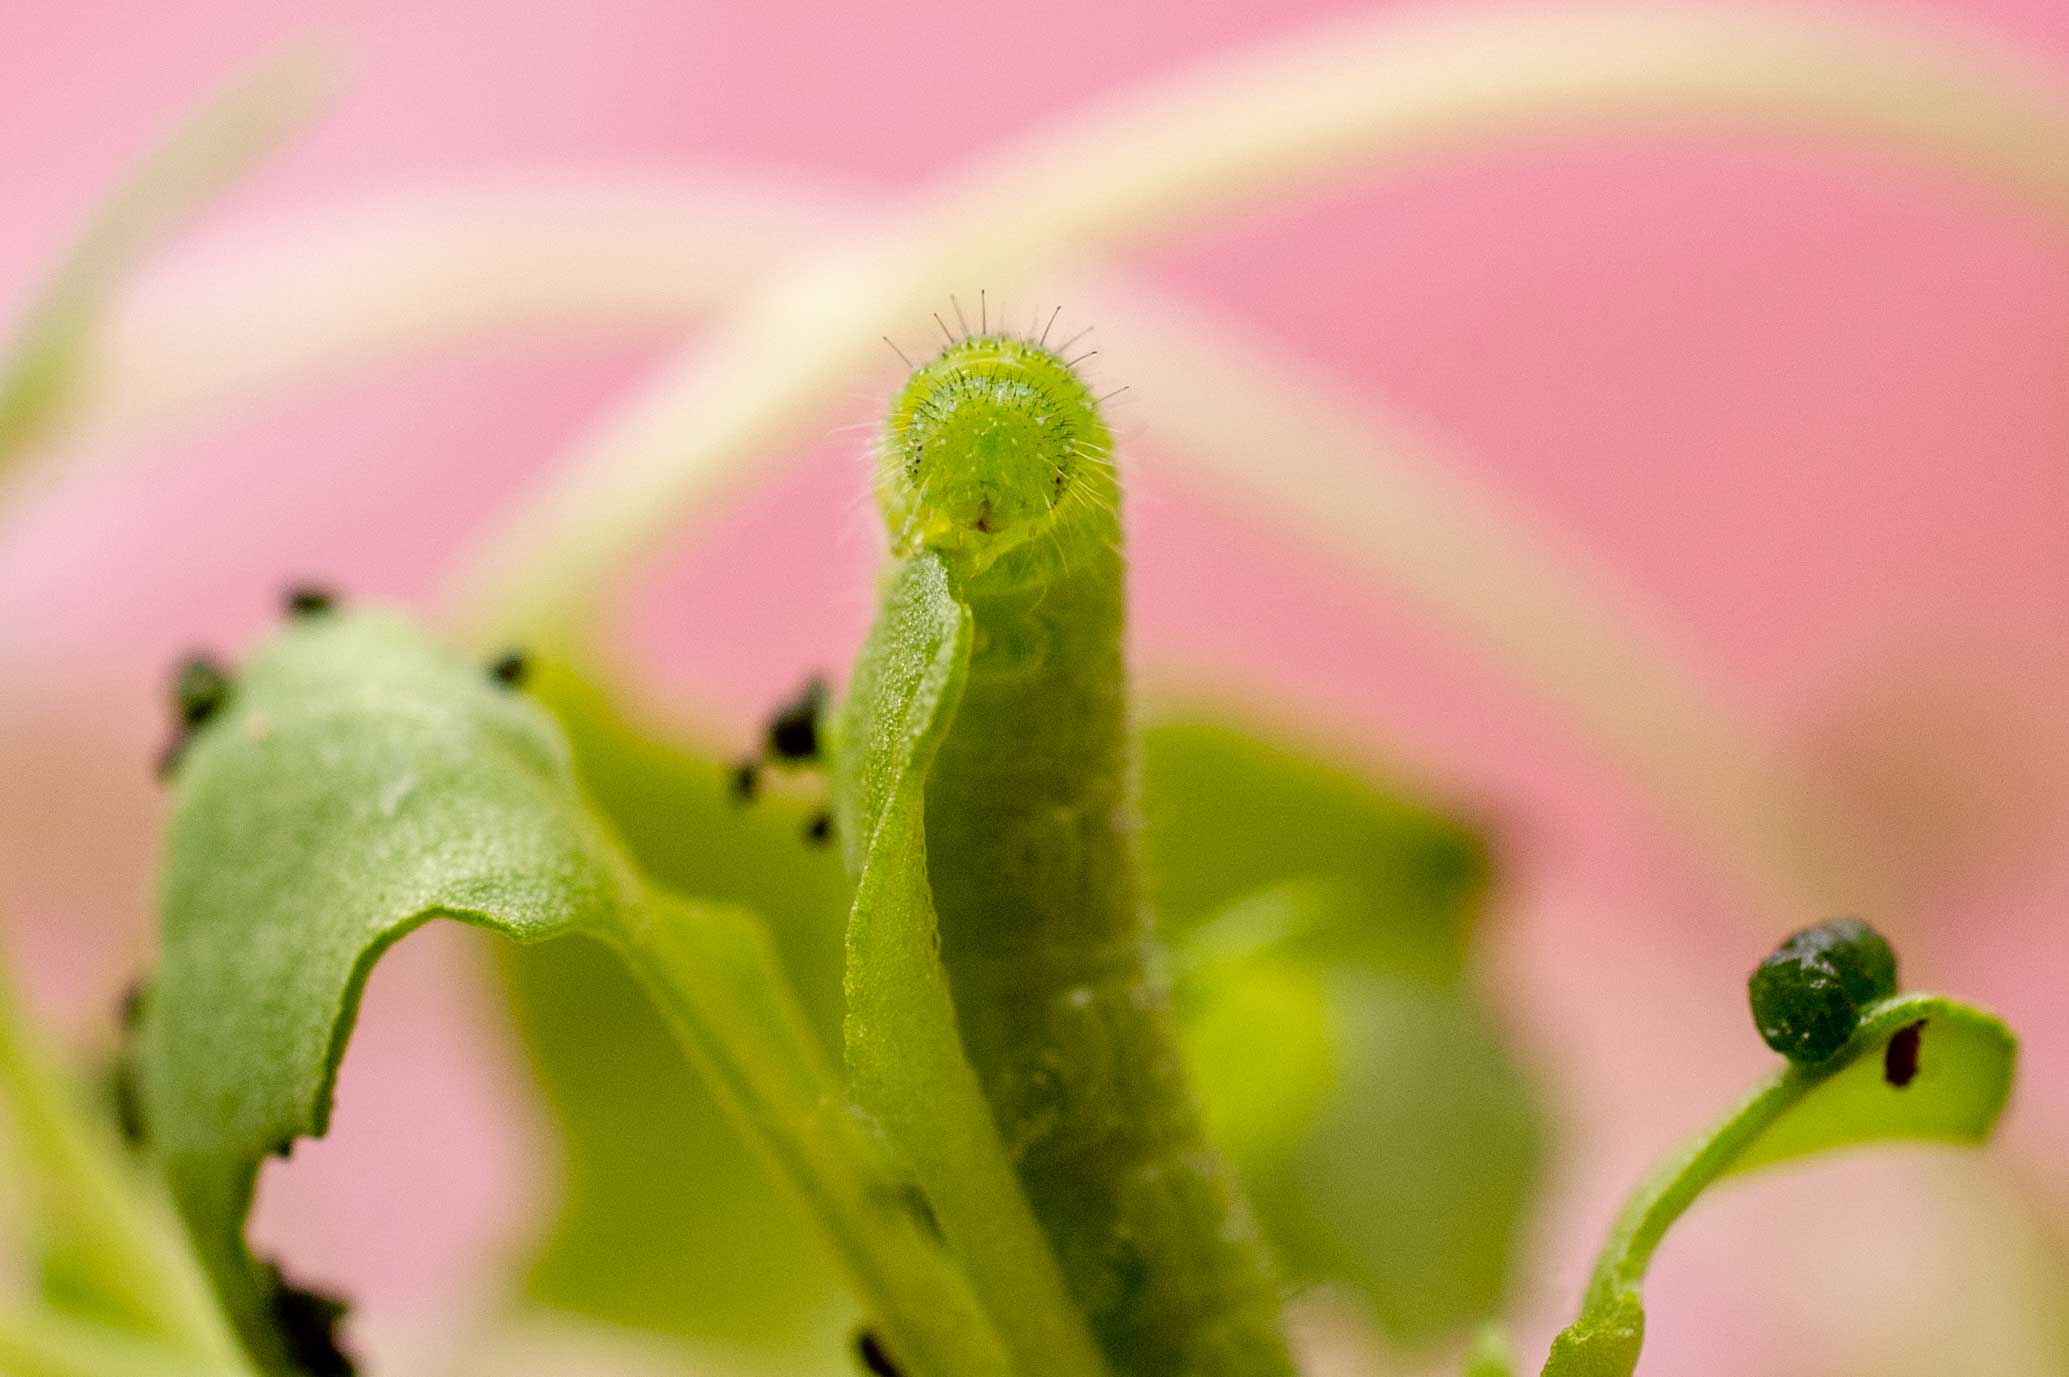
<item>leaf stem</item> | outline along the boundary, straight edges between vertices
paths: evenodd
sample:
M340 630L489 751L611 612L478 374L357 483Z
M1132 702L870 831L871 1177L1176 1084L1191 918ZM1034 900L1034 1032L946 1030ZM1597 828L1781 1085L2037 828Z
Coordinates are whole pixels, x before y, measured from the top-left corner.
M1546 1377L1620 1377L1635 1366L1643 1331L1642 1283L1651 1258L1666 1232L1707 1188L1732 1171L1887 1135L1976 1142L1994 1126L2009 1090L2015 1042L2000 1022L1982 1011L1935 994L1895 995L1867 1007L1846 1044L1827 1061L1787 1063L1769 1075L1646 1177L1626 1202L1596 1258L1579 1316L1555 1341ZM1929 1022L1938 1026L1937 1085L1913 1085L1918 1062L1904 1078L1883 1084L1887 1072L1870 1079L1881 1105L1907 1104L1912 1110L1928 1109L1937 1097L1952 1107L1955 1117L1876 1121L1877 1101L1856 1099L1838 1111L1841 1118L1794 1136L1780 1124L1811 1095L1890 1043L1897 1032ZM1947 1050L1959 1030L1991 1049L1984 1061L1965 1061Z
M1622 1292L1638 1285L1663 1234L1710 1184L1714 1183L1743 1151L1824 1076L1825 1070L1791 1065L1775 1071L1652 1172L1628 1198L1595 1261L1582 1313L1584 1319L1604 1313Z
M962 1273L890 1168L882 1145L853 1114L802 1013L790 997L777 959L757 921L736 910L657 899L648 913L629 915L609 939L647 990L691 1061L781 1175L806 1198L871 1305L903 1370L929 1377L1007 1377L1013 1370L996 1332Z

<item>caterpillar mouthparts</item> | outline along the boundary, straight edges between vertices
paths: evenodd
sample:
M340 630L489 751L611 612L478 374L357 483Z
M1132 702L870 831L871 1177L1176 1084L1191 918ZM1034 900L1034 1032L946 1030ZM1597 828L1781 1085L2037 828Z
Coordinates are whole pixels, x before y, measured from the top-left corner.
M1111 470L1111 437L1088 387L1064 358L1038 341L1002 332L954 337L938 356L914 370L889 410L880 442L876 489L898 556L934 549L964 578L982 575L1008 554L1039 543L1064 564L1088 534L1076 518L1087 513L1111 514L1117 497ZM1019 561L1034 575L1039 561Z

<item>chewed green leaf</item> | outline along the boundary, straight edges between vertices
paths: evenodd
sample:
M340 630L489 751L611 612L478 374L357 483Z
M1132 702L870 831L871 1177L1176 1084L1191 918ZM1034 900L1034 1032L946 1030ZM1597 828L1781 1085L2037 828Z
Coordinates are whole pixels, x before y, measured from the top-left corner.
M717 1098L813 1209L912 1371L936 1377L1004 1372L1004 1357L962 1274L900 1201L897 1182L875 1145L848 1116L838 1084L758 922L743 910L691 903L648 889L581 796L565 744L544 712L390 616L333 614L299 619L263 648L184 756L163 880L165 947L145 1030L146 1125L200 1253L248 1347L270 1372L293 1368L274 1310L282 1296L276 1277L244 1250L242 1226L260 1159L326 1124L331 1086L370 964L398 937L433 917L453 917L526 942L576 933L606 943L624 958Z
M860 660L841 728L842 831L860 872L849 928L846 1043L852 1093L918 1173L909 1188L968 1267L1021 1371L1089 1376L1104 1370L1019 1186L959 1036L955 1009L938 953L936 920L928 877L924 806L926 770L955 710L970 655L971 621L939 559L924 553L903 565Z
M275 1285L246 1255L240 1234L260 1160L326 1128L334 1076L368 970L387 945L432 916L451 916L530 942L601 924L636 897L636 881L581 804L565 748L544 712L520 696L496 689L474 668L441 653L398 617L309 618L290 624L252 659L223 710L189 747L181 766L161 885L165 947L145 1028L145 1122L179 1204L240 1329L264 1358L277 1342L265 1313Z
M2000 1019L1978 1008L1942 996L1921 994L1893 998L1868 1011L1841 1068L1819 1077L1787 1113L1776 1119L1733 1161L1730 1172L1743 1172L1833 1149L1885 1140L1979 1143L1988 1137L2009 1098L2016 1060L2016 1038Z
M1491 877L1485 845L1471 830L1450 818L1288 744L1190 715L1150 722L1143 734L1145 852L1155 909L1165 930L1179 937L1245 895L1296 877L1327 877L1367 921L1321 925L1306 941L1319 954L1361 961L1393 973L1449 979L1458 973Z
M1794 1062L1776 1072L1654 1173L1627 1202L1599 1256L1580 1317L1558 1338L1544 1372L1550 1377L1627 1377L1635 1365L1644 1326L1640 1288L1647 1265L1665 1232L1710 1184L1727 1175L1869 1142L1916 1140L1976 1144L1988 1138L2008 1099L2016 1062L2016 1039L1999 1019L1981 1009L1935 994L1894 995L1863 1010L1853 1034L1835 1054L1820 1062Z

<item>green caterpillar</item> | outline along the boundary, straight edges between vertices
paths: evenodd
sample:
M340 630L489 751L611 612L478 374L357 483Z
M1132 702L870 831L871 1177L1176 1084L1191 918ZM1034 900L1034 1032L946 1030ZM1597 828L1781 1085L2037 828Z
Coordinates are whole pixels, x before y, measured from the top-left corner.
M1292 1373L1279 1325L1277 1292L1225 1166L1207 1144L1180 1069L1168 1002L1141 893L1135 833L1135 761L1124 657L1124 562L1112 438L1089 388L1043 340L981 332L958 339L913 373L891 407L881 437L876 489L898 557L935 551L973 617L972 653L962 699L926 782L927 868L962 1039L1029 1202L1116 1373L1260 1377Z

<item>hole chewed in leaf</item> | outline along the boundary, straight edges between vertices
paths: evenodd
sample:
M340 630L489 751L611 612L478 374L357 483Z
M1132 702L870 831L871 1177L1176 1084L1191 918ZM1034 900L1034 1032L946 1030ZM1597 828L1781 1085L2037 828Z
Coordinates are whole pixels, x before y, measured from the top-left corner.
M269 1310L286 1352L298 1369L312 1377L356 1377L356 1362L339 1347L336 1330L350 1308L338 1297L292 1284L273 1266L275 1285Z
M1892 1087L1902 1089L1910 1085L1920 1068L1920 1053L1921 1035L1927 1020L1919 1020L1900 1029L1891 1037L1884 1054L1884 1080Z

